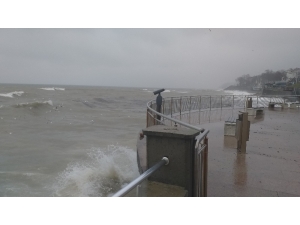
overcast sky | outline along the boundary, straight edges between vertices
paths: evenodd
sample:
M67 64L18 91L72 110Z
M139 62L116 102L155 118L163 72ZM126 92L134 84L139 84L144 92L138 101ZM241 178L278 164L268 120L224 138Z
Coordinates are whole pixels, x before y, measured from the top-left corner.
M257 75L268 69L273 70L286 70L290 68L300 67L300 29L171 29L5 29L1 28L0 33L0 83L58 84L112 86L181 88L192 88L217 89L225 83L234 83L236 78L244 74Z

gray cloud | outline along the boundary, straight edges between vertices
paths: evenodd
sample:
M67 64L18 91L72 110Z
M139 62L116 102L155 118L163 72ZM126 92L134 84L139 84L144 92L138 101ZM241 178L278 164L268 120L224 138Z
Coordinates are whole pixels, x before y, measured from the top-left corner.
M210 29L158 29L0 29L0 82L7 83L73 84L80 85L121 86L155 87L212 88L217 88L221 85L228 82L234 82L236 77L244 74L257 75L268 69L277 70L299 67L300 46L298 43L300 39L300 29Z

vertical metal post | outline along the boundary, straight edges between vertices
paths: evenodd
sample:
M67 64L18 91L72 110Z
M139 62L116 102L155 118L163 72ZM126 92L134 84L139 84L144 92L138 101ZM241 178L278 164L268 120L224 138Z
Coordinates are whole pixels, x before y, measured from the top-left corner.
M182 118L181 118L182 104L182 97L180 97L180 122ZM181 125L180 126L181 128Z
M211 95L210 98L210 104L209 117L209 121L210 123L211 110Z
M171 97L170 109L171 119L172 117L172 107L173 101L173 97ZM172 125L172 119L171 121L171 127Z
M221 111L222 109L222 94L221 96Z
M220 122L222 119L222 94L221 96L221 109L220 118Z
M233 100L232 111L232 115L233 117L234 105L234 96L233 94Z
M201 110L201 96L200 96L199 109L199 124L200 124Z
M191 113L191 96L190 96L189 109L189 123L190 125Z

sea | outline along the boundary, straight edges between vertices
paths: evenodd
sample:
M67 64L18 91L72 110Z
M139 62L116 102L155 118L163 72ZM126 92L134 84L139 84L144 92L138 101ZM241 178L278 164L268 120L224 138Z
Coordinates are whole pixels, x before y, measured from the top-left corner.
M139 132L146 127L146 103L156 97L152 92L160 88L143 87L139 88L52 85L6 84L0 84L0 197L104 197L112 195L134 179L139 176L137 164L136 146ZM204 95L247 94L243 92L215 90L191 89L179 89L167 88L161 95L165 97Z

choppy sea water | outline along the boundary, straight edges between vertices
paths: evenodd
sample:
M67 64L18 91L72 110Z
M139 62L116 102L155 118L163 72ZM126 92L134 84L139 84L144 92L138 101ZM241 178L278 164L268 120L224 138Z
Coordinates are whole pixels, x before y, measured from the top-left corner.
M93 87L74 86L30 85L0 84L0 196L110 196L139 175L136 160L136 144L139 131L146 127L146 102L156 98L153 94L154 88ZM196 95L211 95L224 94L224 91L177 89L169 89L162 93L162 97Z

